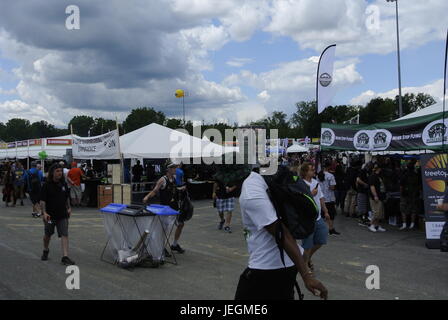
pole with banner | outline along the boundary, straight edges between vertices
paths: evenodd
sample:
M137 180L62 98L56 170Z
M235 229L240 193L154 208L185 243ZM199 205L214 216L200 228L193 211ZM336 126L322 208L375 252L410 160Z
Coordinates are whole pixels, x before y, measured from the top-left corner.
M447 78L448 74L447 70L448 66L447 62L448 58L448 29L447 31L446 48L445 53L445 57L444 76L444 82L443 101L443 122L441 123L445 124L445 106L446 100L445 98L446 94ZM445 142L444 144L445 138L445 132L444 132L442 140L442 150L444 153L445 149Z
M322 53L320 57L317 71L316 88L316 98L318 113L319 114L325 110L329 106L334 94L333 75L336 44L334 44L327 47Z
M119 130L118 118L116 116L116 123L118 139L118 149L120 160L121 175L120 180L120 181L122 185L125 181L124 180L124 164L123 155L121 151L120 139Z

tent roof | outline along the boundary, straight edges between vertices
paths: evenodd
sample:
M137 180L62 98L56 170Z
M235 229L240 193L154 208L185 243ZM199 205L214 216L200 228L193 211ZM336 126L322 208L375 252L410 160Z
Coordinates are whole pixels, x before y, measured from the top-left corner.
M167 158L178 159L202 157L220 157L223 151L223 147L217 144L165 127L155 123L153 123L131 132L120 137L120 148L125 158L150 158L154 159Z
M414 118L438 113L443 112L443 103L441 102L435 104L417 111L407 115L393 121L410 119Z
M309 152L309 149L306 147L296 144L294 145L293 145L288 148L287 149L287 153L296 153Z

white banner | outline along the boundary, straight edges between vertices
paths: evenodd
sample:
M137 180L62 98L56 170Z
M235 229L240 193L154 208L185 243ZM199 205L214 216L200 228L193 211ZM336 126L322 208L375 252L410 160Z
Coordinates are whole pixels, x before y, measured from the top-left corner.
M334 95L333 73L333 69L335 56L336 45L331 45L324 50L320 58L318 67L317 78L317 96L318 112L319 114L324 111L325 108L329 106Z
M80 137L73 134L73 158L78 159L96 159L100 160L105 159L120 159L119 141L119 137L118 130L115 130L108 133L99 136L91 137Z

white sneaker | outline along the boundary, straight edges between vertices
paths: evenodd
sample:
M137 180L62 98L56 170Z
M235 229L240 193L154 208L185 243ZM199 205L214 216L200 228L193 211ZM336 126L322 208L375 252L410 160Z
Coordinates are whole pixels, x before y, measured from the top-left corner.
M399 228L399 230L403 230L406 229L406 225L404 224L403 223L402 227Z
M377 230L372 224L368 229L372 232L377 232Z
M377 231L381 232L385 232L387 230L385 229L380 226L379 226L377 230Z
M411 230L415 228L415 226L412 222L411 225L409 227L410 231Z

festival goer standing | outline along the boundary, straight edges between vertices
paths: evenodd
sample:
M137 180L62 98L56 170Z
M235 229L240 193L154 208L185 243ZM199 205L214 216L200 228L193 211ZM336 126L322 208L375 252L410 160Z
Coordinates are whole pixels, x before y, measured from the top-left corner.
M372 175L369 177L370 197L370 205L373 213L373 217L369 229L370 231L375 232L379 231L382 232L387 231L380 226L380 220L384 218L384 205L385 195L386 189L383 180L380 175L382 169L377 163L374 166Z
M135 192L135 190L139 191L140 187L140 184L141 180L143 173L143 166L141 165L140 160L137 160L137 164L132 167L132 182L134 183L138 183L133 185L133 189Z
M336 181L334 175L330 171L333 165L331 161L327 161L324 165L324 171L321 173L319 173L319 180L322 185L322 189L323 195L325 199L325 207L327 208L330 219L327 221L329 226L329 235L339 235L341 234L335 230L334 226L334 222L336 215L336 208L335 203L336 199L335 197Z
M3 177L3 186L4 184L3 191L3 200L5 203L6 207L8 207L10 202L11 202L12 194L14 190L13 185L13 175L11 166L8 162L5 166L5 173Z
M13 208L16 204L18 199L20 199L20 205L23 206L24 188L25 182L24 178L25 174L25 170L23 166L20 162L17 162L15 169L13 172L14 189L13 198Z
M341 212L344 212L344 205L345 199L347 192L345 180L346 179L345 174L344 168L339 162L338 164L334 174L336 182L336 188L335 192L336 202L336 207L339 207L341 210Z
M407 217L411 216L411 223L408 229L413 229L415 226L417 216L419 207L420 194L421 182L421 175L416 172L415 167L415 162L408 162L407 169L400 179L400 190L401 194L400 201L400 209L402 216L402 226L400 230L406 229L407 223Z
M42 188L42 184L44 179L42 171L37 168L37 162L33 161L31 164L31 168L25 174L24 180L26 181L27 188L27 192L29 195L32 205L32 216L37 217L41 216L40 199L40 193Z
M297 273L301 275L307 289L315 295L319 295L323 299L327 299L328 291L319 281L315 279L305 263L298 245L285 226L279 221L275 210L266 191L268 187L264 179L260 174L252 172L243 183L240 199L241 212L249 254L248 266L243 272L240 277L236 291L235 300L294 300L294 289ZM278 228L282 228L284 235L282 246L287 255L284 255L285 266L281 258L280 251L275 239L275 232Z
M357 195L356 188L356 179L359 171L358 166L359 165L357 162L353 161L351 166L347 169L347 171L346 178L347 176L346 183L347 193L345 201L344 208L347 217L351 216L355 216L356 196Z
M70 196L72 201L72 205L75 206L80 206L82 197L81 180L85 177L83 172L82 169L77 167L77 163L73 161L72 166L72 170L71 168L67 175L67 179L70 184Z
M357 196L357 212L360 219L359 224L364 226L369 224L368 216L369 196L369 184L368 175L369 167L366 163L359 172L356 182Z
M68 233L69 219L71 215L71 209L67 185L63 177L63 168L58 164L53 164L49 170L47 181L43 185L40 198L41 202L40 202L43 214L43 220L45 227L45 234L43 240L44 248L41 260L45 261L48 260L49 250L49 244L56 227L58 234L58 236L61 240L63 256L60 262L64 265L73 265L76 263L68 257L68 250L69 246Z
M316 220L314 233L313 233L307 238L302 241L302 246L305 250L304 255L304 259L307 265L310 269L314 269L311 259L318 249L327 243L328 235L328 226L322 218L321 211L324 217L327 222L331 219L325 204L325 199L320 185L317 180L313 179L315 172L314 166L310 163L304 162L300 169L300 175L302 179L308 186L310 190L318 209L319 214Z

